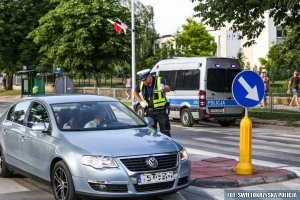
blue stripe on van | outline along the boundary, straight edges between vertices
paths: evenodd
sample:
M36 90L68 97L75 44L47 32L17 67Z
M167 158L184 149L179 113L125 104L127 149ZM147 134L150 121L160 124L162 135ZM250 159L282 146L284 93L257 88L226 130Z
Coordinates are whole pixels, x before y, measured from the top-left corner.
M230 107L239 106L235 100L233 99L206 99L206 106L209 107Z
M171 106L178 105L178 106L182 104L182 103L186 103L192 106L195 105L197 105L198 107L199 103L199 99L194 99L196 98L190 99L182 99L168 98L168 100Z
M239 106L235 100L233 99L207 99L206 102L206 106L209 107L232 107ZM171 106L179 106L184 103L186 103L192 106L199 106L199 99L194 99L196 98L190 99L182 99L168 98L168 100Z

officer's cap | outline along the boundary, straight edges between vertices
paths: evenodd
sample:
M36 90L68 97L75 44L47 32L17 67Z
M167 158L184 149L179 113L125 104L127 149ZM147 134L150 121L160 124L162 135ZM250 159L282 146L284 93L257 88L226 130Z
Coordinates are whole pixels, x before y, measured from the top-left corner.
M150 74L150 69L146 69L138 72L137 73L140 77L140 78L142 81L146 79Z
M266 73L268 71L266 69L262 69L261 72Z

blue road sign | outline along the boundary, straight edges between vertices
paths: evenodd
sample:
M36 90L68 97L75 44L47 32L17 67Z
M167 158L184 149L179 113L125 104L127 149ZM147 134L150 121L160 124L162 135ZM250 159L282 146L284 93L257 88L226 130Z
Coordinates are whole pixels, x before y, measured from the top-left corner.
M239 73L235 78L232 84L232 91L234 99L236 100L238 104L244 107L248 108L253 107L259 104L262 99L263 99L265 90L264 85L264 84L261 77L256 73L252 71L248 70Z

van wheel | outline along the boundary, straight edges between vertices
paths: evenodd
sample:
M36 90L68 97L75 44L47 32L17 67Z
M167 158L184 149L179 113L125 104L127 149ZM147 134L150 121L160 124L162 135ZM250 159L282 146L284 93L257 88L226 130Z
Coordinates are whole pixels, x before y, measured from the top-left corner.
M234 124L236 120L218 120L219 124L223 127L228 127L233 124Z
M136 110L136 112L140 117L144 117L145 114L144 109L143 107L139 105Z
M181 112L180 114L180 118L181 122L184 127L192 127L193 125L193 120L192 115L189 109L188 108L184 108Z
M4 154L0 146L0 177L11 177L13 174L14 173L7 168L7 163L6 165Z

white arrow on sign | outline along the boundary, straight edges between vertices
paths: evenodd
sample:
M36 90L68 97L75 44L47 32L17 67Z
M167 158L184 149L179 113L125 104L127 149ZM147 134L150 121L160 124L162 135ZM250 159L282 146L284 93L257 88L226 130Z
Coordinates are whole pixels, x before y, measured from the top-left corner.
M245 80L242 76L237 80L240 82L240 83L245 89L248 93L246 96L246 98L251 99L257 101L259 101L258 93L256 84L252 89L250 86Z

